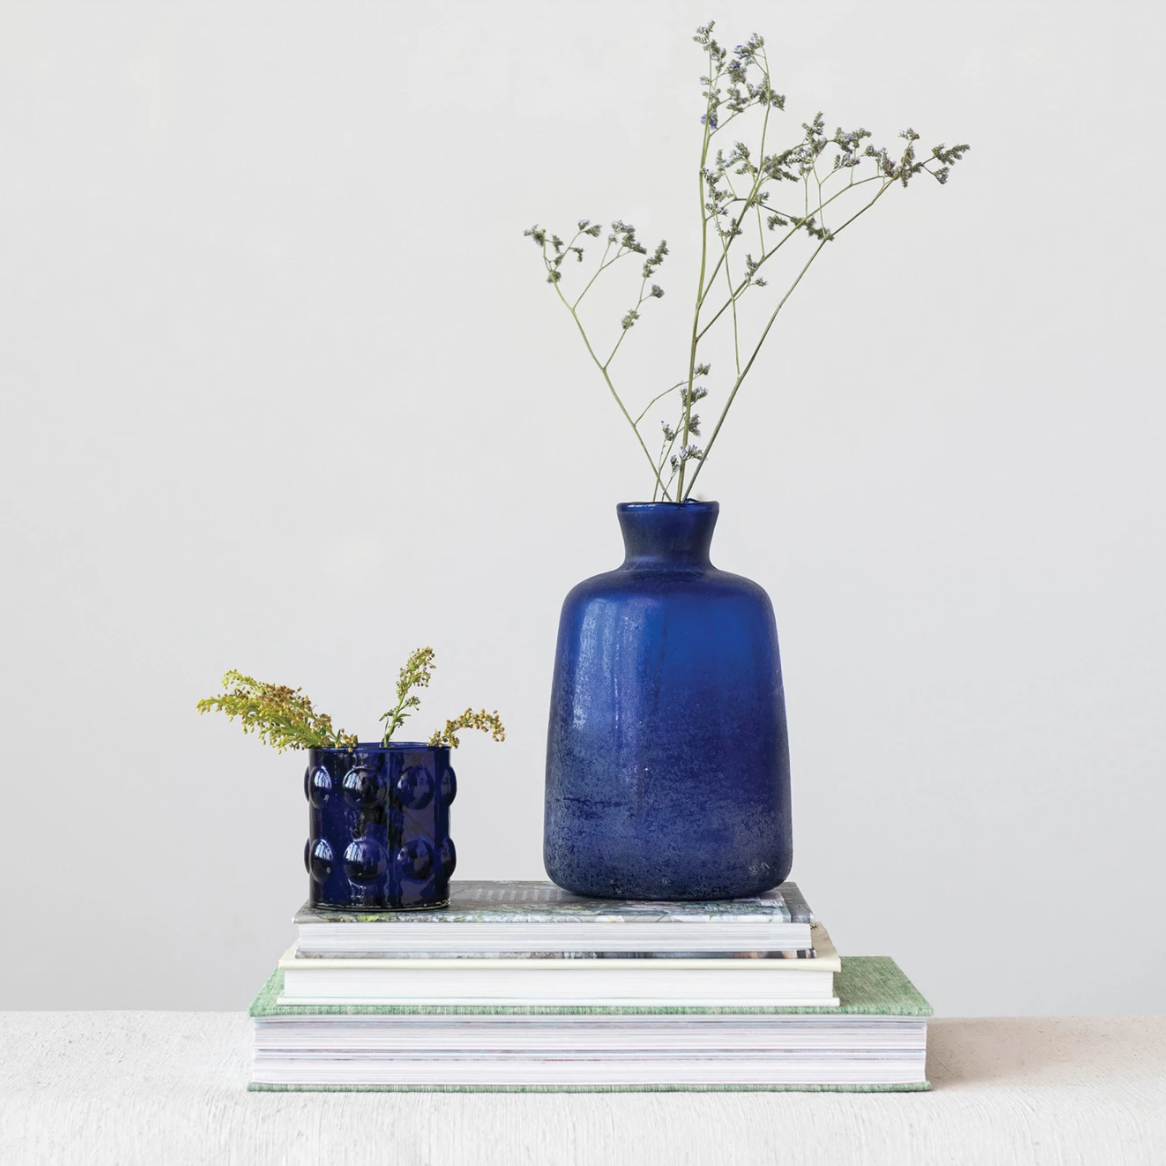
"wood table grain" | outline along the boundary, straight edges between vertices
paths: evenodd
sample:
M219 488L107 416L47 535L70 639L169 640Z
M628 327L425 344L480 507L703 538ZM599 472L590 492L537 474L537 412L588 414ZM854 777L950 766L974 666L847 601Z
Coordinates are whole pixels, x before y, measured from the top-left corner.
M1094 1166L1166 1166L1166 1017L934 1020L929 1043L930 1094L671 1093L639 1094L280 1094L247 1092L251 1024L244 1014L173 1012L0 1012L0 1161L6 1166L47 1163L130 1163L308 1164L551 1166L558 1163L715 1164L752 1163L886 1166Z

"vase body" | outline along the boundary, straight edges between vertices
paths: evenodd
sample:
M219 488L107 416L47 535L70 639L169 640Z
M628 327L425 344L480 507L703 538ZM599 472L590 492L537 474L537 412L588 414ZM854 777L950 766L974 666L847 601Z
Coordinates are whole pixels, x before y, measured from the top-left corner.
M303 854L309 877L310 905L367 910L440 907L449 901L449 880L457 860L449 829L450 806L456 794L456 777L450 765L450 748L406 742L309 750L304 790L309 804L309 837Z
M543 857L549 876L560 886L579 894L620 899L715 899L756 895L785 881L792 864L788 741L777 634L771 601L760 585L712 566L708 551L720 506L714 502L621 504L617 509L627 555L621 567L582 582L569 593L562 608L553 680L548 741Z

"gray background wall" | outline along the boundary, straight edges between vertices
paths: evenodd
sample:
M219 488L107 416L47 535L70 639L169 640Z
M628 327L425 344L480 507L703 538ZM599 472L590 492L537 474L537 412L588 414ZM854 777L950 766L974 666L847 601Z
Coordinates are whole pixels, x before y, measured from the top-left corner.
M690 32L713 14L727 43L766 34L792 143L810 114L890 140L901 127L975 147L949 183L893 192L814 268L791 301L701 480L723 507L713 558L770 590L782 635L795 779L796 876L844 953L892 953L944 1014L1162 1012L1163 701L1162 248L1159 47L1166 29L1160 5L722 3L717 4L7 5L0 7L0 324L2 536L2 1007L242 1008L292 937L290 917L304 896L302 765L193 710L230 666L303 687L344 725L372 731L408 649L429 642L439 653L422 727L471 702L502 710L510 738L463 745L455 829L462 877L539 877L545 715L558 607L570 585L620 559L613 505L646 492L635 448L542 277L524 226L624 217L673 250L659 280L670 292L630 338L624 383L637 399L672 381L694 279L700 56Z

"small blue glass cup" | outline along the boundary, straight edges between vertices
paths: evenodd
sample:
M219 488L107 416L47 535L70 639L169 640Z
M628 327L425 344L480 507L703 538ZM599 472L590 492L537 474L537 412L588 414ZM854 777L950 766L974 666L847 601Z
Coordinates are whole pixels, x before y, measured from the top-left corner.
M450 878L457 861L449 827L450 806L457 792L448 746L429 746L415 741L384 744L361 743L352 748L310 748L304 782L309 808L309 837L303 854L309 877L309 901L312 906L365 911L437 908L448 904Z

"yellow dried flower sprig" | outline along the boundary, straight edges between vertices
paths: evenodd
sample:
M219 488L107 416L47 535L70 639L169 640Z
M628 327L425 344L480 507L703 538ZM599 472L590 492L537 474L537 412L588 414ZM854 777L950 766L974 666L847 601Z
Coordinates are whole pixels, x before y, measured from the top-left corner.
M357 742L357 736L333 728L330 716L314 710L310 699L299 689L259 681L232 669L223 676L222 684L226 693L199 701L196 706L200 715L210 711L221 711L230 719L240 719L245 733L256 733L262 741L281 752L288 748L354 747Z
M400 671L396 691L398 702L396 707L382 715L378 720L387 722L382 738L382 745L387 744L393 733L410 714L408 710L420 707L420 697L410 694L410 690L415 687L428 687L434 667L434 650L430 647L423 647L413 651Z
M257 734L261 740L277 749L340 748L354 749L359 741L355 735L333 728L331 716L314 711L311 701L301 690L260 681L232 669L222 679L223 693L197 702L197 712L221 711L230 719L240 719L244 732ZM428 686L434 669L434 650L428 646L413 651L400 671L396 689L397 703L395 708L383 714L380 720L387 722L381 744L386 745L393 733L420 703L420 698L411 690ZM469 728L490 732L494 741L505 740L505 730L496 710L492 712L467 710L434 732L428 743L431 747L443 745L456 749L460 743L458 731Z
M463 714L452 720L447 720L445 727L435 732L427 744L431 746L447 745L452 748L457 748L461 744L456 732L469 728L491 733L493 740L499 742L505 740L505 730L497 711L488 714L484 709L477 712L468 707Z

